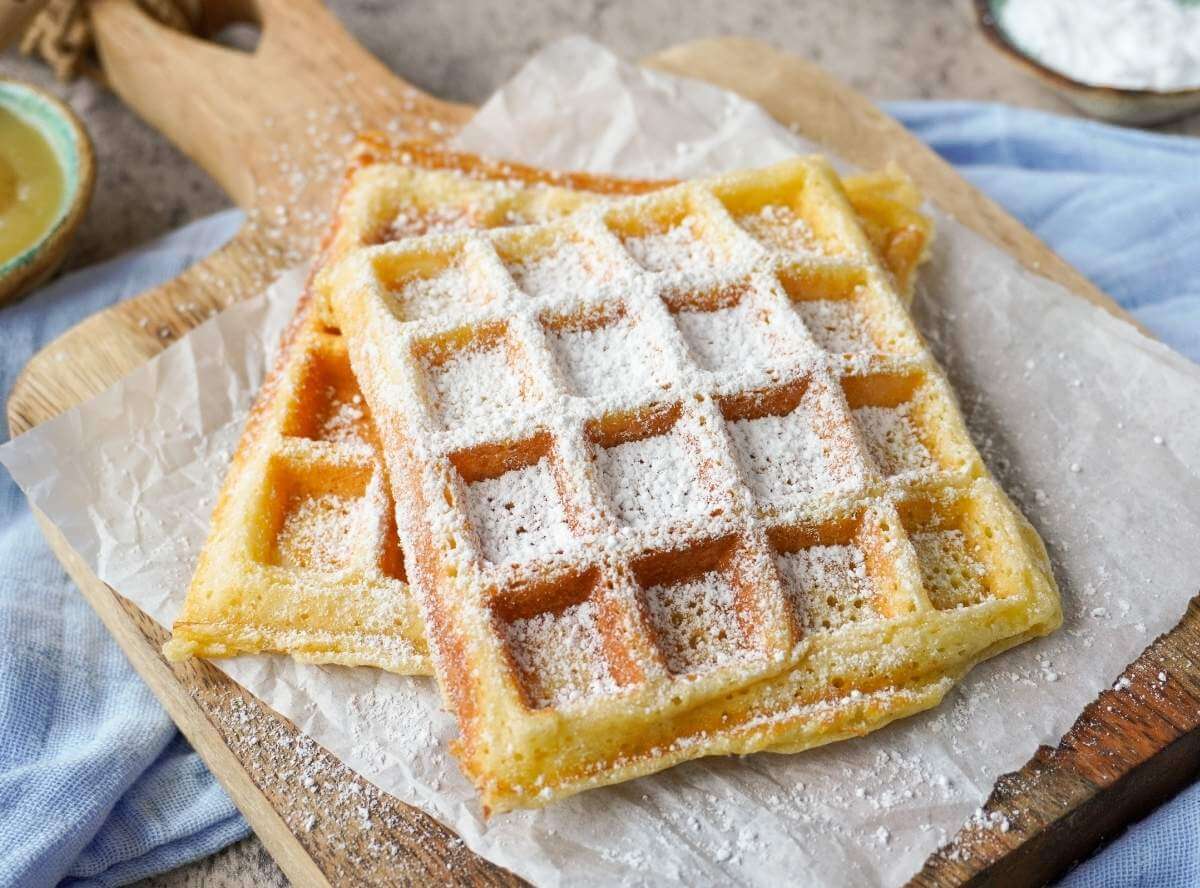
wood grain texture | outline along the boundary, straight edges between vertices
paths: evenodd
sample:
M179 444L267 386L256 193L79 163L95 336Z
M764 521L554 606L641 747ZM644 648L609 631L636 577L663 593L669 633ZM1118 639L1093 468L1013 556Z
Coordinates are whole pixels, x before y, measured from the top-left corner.
M103 390L218 309L258 291L279 271L306 255L325 214L346 136L366 126L425 136L451 132L468 117L469 109L422 96L369 58L314 1L261 0L253 9L235 2L210 4L212 27L236 17L258 17L264 25L260 49L251 57L160 29L123 0L96 0L93 12L105 67L114 89L207 169L248 212L248 223L231 242L175 280L84 321L31 360L9 399L9 427L15 435ZM241 808L285 873L297 884L441 882L509 885L515 878L469 853L443 826L372 787L209 664L169 665L158 652L166 632L92 574L49 522L40 519L49 541L121 646ZM1009 831L965 827L916 877L920 885L1046 880L1196 771L1198 690L1186 666L1195 662L1200 616L1193 607L1181 628L1160 640L1129 672L1132 687L1113 700L1102 694L1056 750L1043 749L1022 771L1001 780L987 808L1008 818ZM804 62L747 41L723 39L678 47L649 60L651 64L739 91L828 149L866 167L894 160L913 174L927 194L969 226L1085 298L1119 314L1114 304L870 102ZM196 113L181 113L180 95ZM1170 679L1155 687L1163 669Z

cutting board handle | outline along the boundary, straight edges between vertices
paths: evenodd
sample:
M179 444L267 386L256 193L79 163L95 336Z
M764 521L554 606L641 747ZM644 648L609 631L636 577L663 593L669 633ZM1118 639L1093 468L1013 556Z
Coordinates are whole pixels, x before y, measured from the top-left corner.
M318 0L201 0L200 28L211 35L229 22L250 21L261 26L261 37L254 52L246 52L168 28L149 17L131 0L94 0L91 13L100 58L108 83L131 107L205 169L241 207L267 209L283 205L295 188L285 180L304 174L304 166L314 161L311 150L289 159L280 154L317 142L334 142L348 132L400 118L428 122L432 100L401 82L357 43Z

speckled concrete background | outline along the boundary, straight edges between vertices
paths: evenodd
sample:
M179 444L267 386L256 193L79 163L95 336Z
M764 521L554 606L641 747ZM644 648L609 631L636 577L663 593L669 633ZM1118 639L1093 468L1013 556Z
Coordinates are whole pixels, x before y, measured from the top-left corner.
M951 98L997 101L1067 113L1072 109L995 53L976 32L968 0L847 0L841 3L824 0L550 0L543 2L463 0L334 0L330 4L352 33L403 78L440 97L479 103L548 40L573 33L587 33L631 59L688 39L727 34L750 35L815 61L874 99ZM59 88L41 67L10 54L0 57L0 75L27 79L55 89L83 116L96 144L99 166L96 196L67 264L73 268L110 257L191 220L227 206L229 201L208 177L103 89L85 81ZM252 837L211 858L140 884L148 888L253 886L267 888L288 883L257 840ZM1200 135L1200 117L1166 127L1169 131Z

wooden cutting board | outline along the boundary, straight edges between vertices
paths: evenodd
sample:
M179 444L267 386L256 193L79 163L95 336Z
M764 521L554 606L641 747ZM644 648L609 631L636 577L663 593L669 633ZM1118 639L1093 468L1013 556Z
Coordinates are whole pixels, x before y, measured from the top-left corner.
M204 28L212 34L231 20L258 20L264 31L254 55L167 30L141 14L131 0L94 0L92 15L103 67L113 89L209 172L249 214L245 226L226 246L167 284L88 318L33 357L7 403L11 434L17 435L105 389L212 313L260 290L278 271L307 257L331 198L346 140L363 127L435 137L454 132L473 110L426 96L398 79L362 49L315 0L228 0L206 3ZM373 787L207 663L168 664L159 653L165 630L95 577L51 522L38 515L49 542L134 665L220 780L287 875L297 884L426 883L510 884L516 877L471 854L445 827ZM1043 746L1021 771L1001 779L986 806L1009 822L1008 831L965 827L913 877L916 885L1033 884L1046 881L1198 775L1200 764L1200 609L1195 601L1177 628L1150 647L1125 673L1132 687L1118 695L1105 691L1054 749ZM864 168L898 162L942 208L1040 273L1117 315L1117 306L901 127L862 97L809 63L750 41L724 38L671 48L646 61L661 69L702 79L741 93L808 138Z

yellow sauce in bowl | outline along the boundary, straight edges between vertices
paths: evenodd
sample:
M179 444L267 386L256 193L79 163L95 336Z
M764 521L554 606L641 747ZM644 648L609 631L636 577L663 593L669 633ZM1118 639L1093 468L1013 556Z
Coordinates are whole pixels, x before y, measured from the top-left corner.
M0 106L0 265L11 260L39 242L53 227L63 209L65 178L61 164L53 148L41 133L17 114Z

